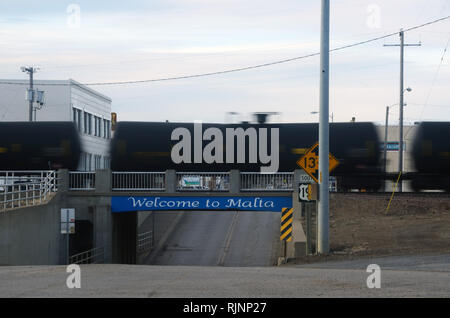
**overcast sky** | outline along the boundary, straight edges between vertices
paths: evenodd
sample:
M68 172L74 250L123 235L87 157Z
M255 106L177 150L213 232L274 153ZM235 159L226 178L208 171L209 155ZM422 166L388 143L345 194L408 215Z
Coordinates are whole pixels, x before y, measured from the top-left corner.
M177 0L77 1L50 0L46 1L2 0L0 4L0 79L27 79L27 74L20 72L20 66L28 65L41 67L35 79L74 79L83 83L146 80L220 71L276 61L318 52L320 45L320 0ZM180 80L109 86L91 86L112 99L112 110L118 113L118 120L153 121L188 121L223 122L230 119L226 112L240 112L240 120L248 120L251 112L274 111L282 113L275 120L286 122L314 122L319 118L310 112L318 110L319 96L319 57L313 57L241 72ZM385 122L385 106L399 102L399 47L382 47L400 40L396 34L391 38L331 53L330 109L336 121L349 121L353 116L358 121ZM414 91L405 94L405 121L409 123L422 120L450 120L450 51L441 59L450 39L450 19L405 34L406 43L422 43L422 47L405 48L405 87L410 86ZM450 15L450 0L331 0L331 48L384 35ZM398 122L398 106L393 106L390 122Z

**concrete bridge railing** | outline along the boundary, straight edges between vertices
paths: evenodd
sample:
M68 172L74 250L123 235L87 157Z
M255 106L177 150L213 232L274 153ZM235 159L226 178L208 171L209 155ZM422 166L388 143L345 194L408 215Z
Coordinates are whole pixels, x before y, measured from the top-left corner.
M75 191L99 191L99 186L104 192L127 191L165 192L172 193L188 191L193 192L227 192L231 193L250 192L290 192L294 191L294 185L300 183L300 175L305 175L299 169L292 172L281 172L273 174L268 174L252 172L241 172L238 170L232 170L228 172L178 172L174 170L168 170L164 172L118 172L107 170L99 170L95 172L80 172L76 171L64 172L63 169L60 173L60 180L68 175L68 190Z

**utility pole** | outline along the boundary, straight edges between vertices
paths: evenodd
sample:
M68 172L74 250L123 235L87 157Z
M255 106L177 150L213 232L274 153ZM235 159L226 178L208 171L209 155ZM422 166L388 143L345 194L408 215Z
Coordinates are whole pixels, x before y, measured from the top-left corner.
M399 114L400 112L399 121L399 157L398 168L399 176L403 171L403 122L404 88L404 46L421 46L421 43L415 44L404 44L404 33L402 28L399 33L400 39L400 44L385 44L386 47L399 46L400 48L400 104L399 102L400 109ZM399 184L399 192L402 192L403 186L402 188L403 182L401 176Z
M320 92L319 137L319 192L317 225L318 233L317 252L320 254L325 254L329 252L329 58L330 10L330 0L322 0L321 5L322 12L321 15L321 42L320 65Z
M37 73L38 68L28 67L21 67L21 70L24 72L28 73L30 77L30 83L29 90L27 96L27 97L29 101L29 120L30 122L33 121L33 104L34 100L33 81L33 75L36 71Z
M387 106L386 109L386 118L385 127L384 146L384 173L386 176L387 170L387 149L388 131L388 124L389 110L389 106ZM384 187L384 191L386 191L386 177L384 183L383 189Z

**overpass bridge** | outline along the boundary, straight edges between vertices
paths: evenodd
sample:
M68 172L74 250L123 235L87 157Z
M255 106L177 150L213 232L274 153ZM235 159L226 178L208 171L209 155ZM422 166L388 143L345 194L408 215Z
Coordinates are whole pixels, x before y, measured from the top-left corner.
M300 207L298 201L298 183L308 179L302 170L272 174L248 173L236 170L220 173L166 171L162 172L116 172L108 170L98 170L94 172L77 172L61 170L56 172L17 172L14 176L11 171L0 174L4 187L0 189L0 239L0 264L9 265L40 264L61 264L78 262L137 263L140 255L156 245L176 222L178 215L181 211L265 211L280 212L282 208L294 208L293 242L284 242L283 250L289 258L304 252L305 239L300 219ZM74 208L76 212L75 234L70 234L69 251L67 250L66 235L61 233L61 219L60 212L61 208ZM155 211L170 211L174 213L159 213L161 220L157 226L165 229L156 234L153 220L151 228L142 229ZM23 182L19 184L10 181L21 177ZM67 254L71 255L67 262Z

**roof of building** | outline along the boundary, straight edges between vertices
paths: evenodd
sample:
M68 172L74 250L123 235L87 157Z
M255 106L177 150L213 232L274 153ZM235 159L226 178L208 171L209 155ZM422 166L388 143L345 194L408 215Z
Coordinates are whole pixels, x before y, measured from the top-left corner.
M112 102L111 98L79 82L72 79L64 80L41 80L43 79L36 80L32 81L37 85L46 85L63 86L65 85L70 86L72 85L87 92L96 96L104 99L109 102ZM10 83L14 83L26 85L29 83L29 80L25 80L21 79L20 80L14 79L1 79L0 84Z

